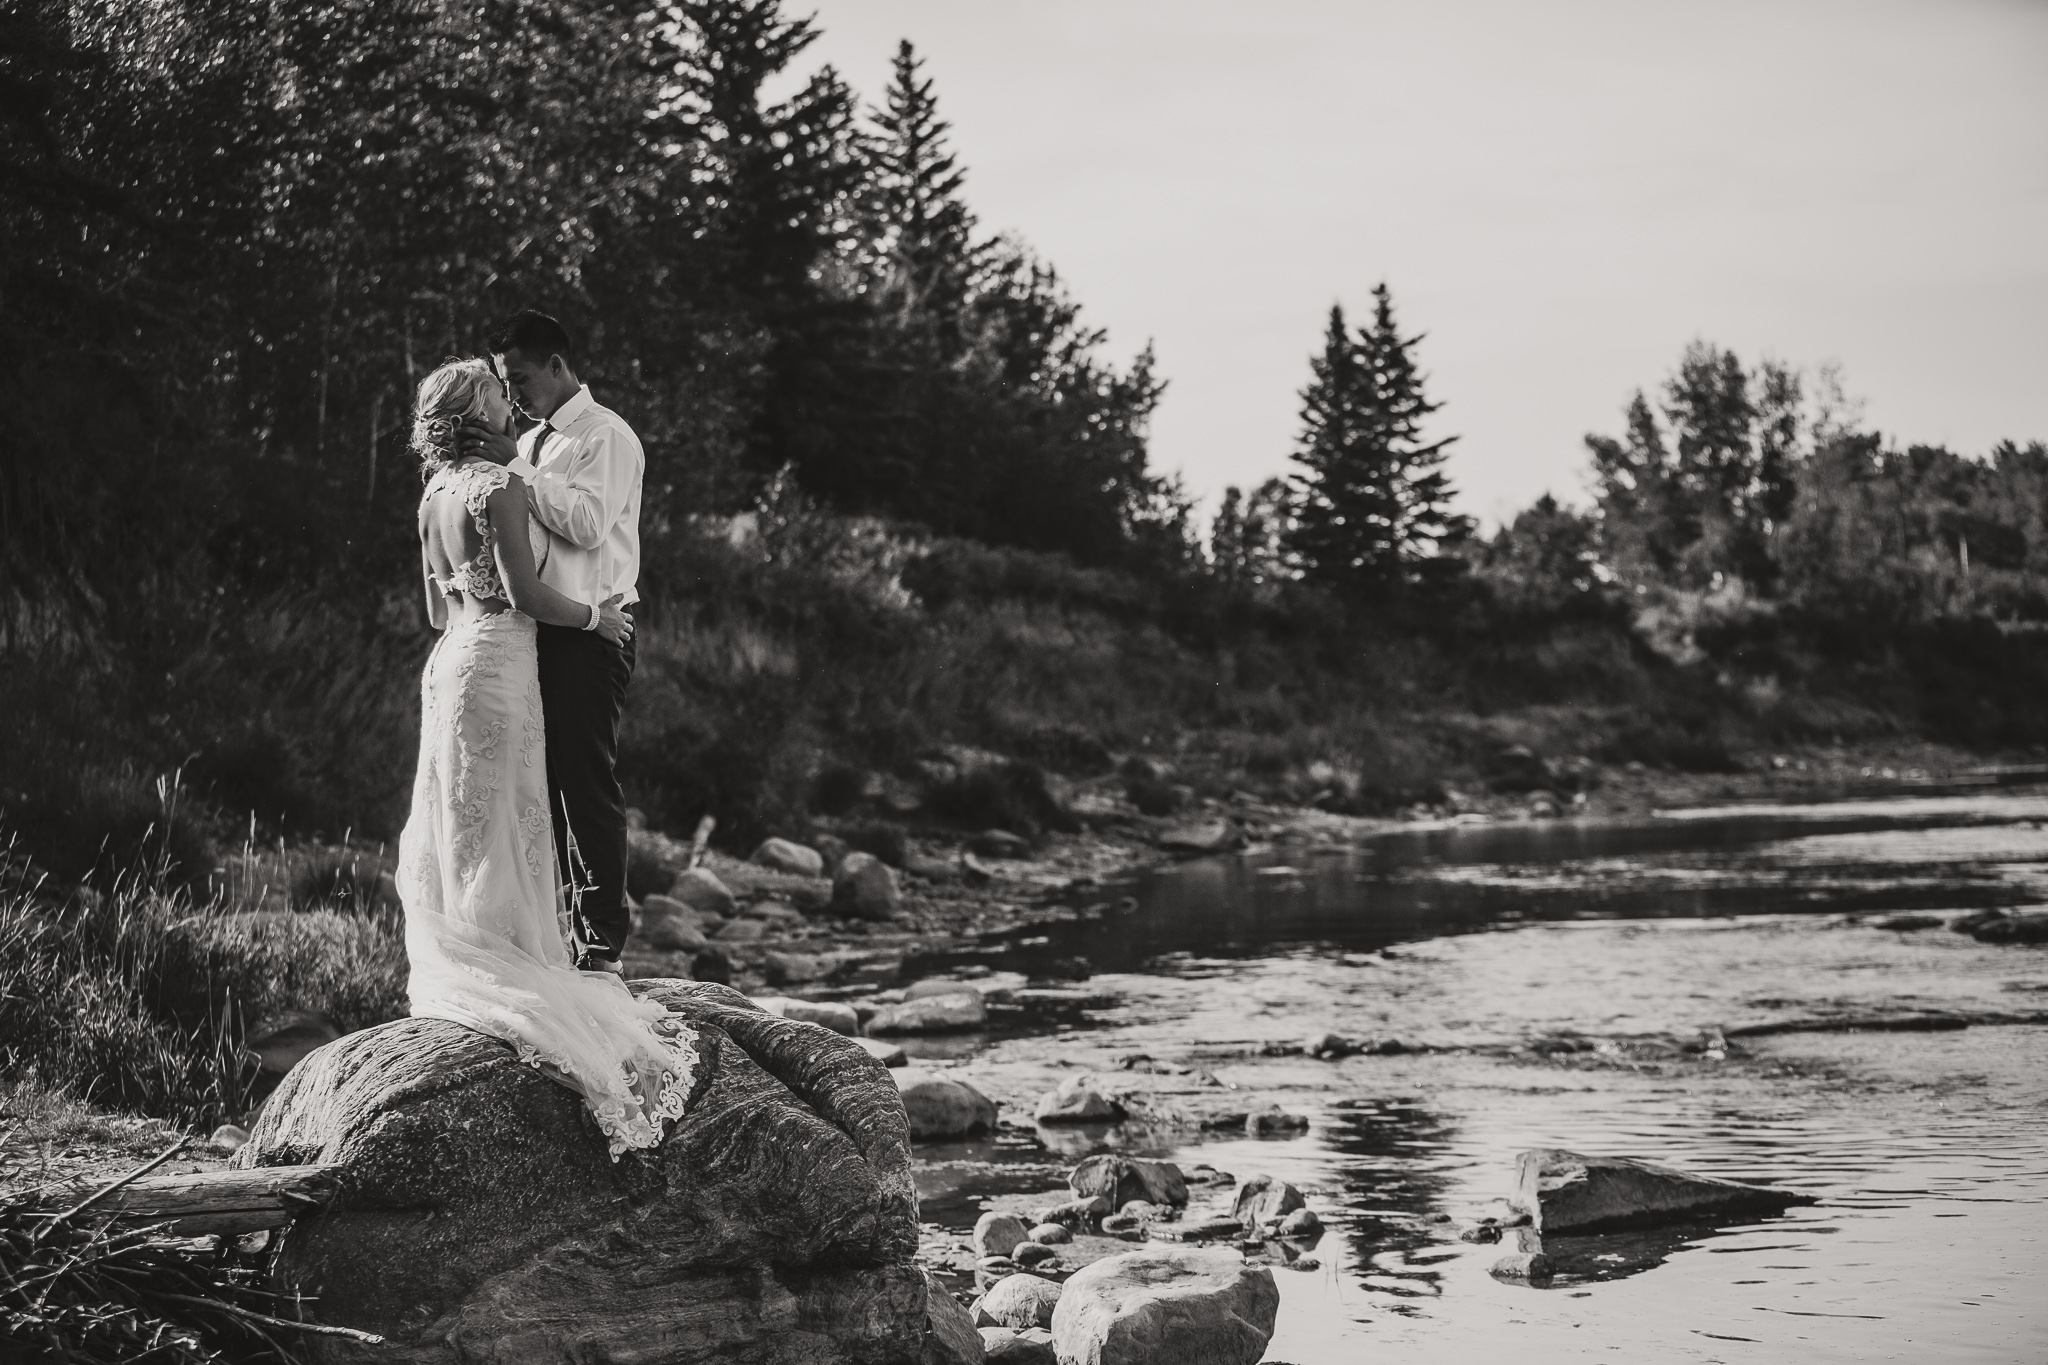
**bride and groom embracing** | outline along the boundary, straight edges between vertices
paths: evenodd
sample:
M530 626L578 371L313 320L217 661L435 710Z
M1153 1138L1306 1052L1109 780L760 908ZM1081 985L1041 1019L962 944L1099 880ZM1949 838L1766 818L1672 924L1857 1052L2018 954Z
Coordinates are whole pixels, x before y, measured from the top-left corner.
M614 1157L662 1141L662 1119L681 1116L696 1064L689 1025L627 991L618 962L630 928L624 889L628 830L615 764L620 713L634 661L643 451L631 428L577 380L571 341L557 320L529 309L488 340L491 359L451 360L426 377L417 391L412 442L428 481L417 515L429 618L441 634L423 672L421 746L409 820L400 841L397 883L404 906L411 1014L456 1022L512 1044L520 1059L583 1096ZM540 423L515 439L515 405Z

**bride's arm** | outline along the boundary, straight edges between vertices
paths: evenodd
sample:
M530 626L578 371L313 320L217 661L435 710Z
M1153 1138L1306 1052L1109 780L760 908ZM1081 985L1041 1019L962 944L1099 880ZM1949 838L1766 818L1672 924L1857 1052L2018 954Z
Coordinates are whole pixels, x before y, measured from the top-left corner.
M445 630L447 622L447 607L445 595L435 574L431 557L426 540L427 513L424 501L418 517L421 548L421 561L428 619L431 627L437 631Z
M503 487L489 495L488 504L499 573L514 608L545 624L582 629L590 620L590 607L561 593L540 581L527 532L528 505L524 483L515 476ZM600 608L600 621L595 631L615 644L622 643L632 630L632 621L616 609L617 596Z

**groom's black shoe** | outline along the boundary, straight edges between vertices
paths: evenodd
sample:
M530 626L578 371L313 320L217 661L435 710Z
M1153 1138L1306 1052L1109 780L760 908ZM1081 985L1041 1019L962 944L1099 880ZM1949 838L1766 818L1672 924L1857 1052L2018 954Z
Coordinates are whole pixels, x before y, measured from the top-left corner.
M603 972L623 976L623 966L621 960L600 958L593 955L586 955L579 964L580 969L587 972Z

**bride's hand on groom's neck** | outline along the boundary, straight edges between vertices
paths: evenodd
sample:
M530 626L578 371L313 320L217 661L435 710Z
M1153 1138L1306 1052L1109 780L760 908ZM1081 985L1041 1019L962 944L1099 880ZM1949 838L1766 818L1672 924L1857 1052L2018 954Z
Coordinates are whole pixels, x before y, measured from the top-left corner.
M518 454L517 442L510 432L510 420L506 424L506 430L493 428L480 421L473 419L464 423L459 435L459 448L462 455L479 457L501 466L509 464Z

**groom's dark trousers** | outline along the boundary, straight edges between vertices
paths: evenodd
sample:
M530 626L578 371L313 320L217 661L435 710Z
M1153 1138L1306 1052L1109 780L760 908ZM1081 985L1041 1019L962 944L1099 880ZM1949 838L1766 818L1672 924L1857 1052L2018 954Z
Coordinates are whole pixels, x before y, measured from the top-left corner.
M540 624L537 637L538 670L545 717L546 755L558 864L563 876L582 888L575 929L589 957L616 961L626 943L631 928L625 893L628 847L625 799L616 772L619 727L625 695L638 655L634 639L616 647L594 632Z

